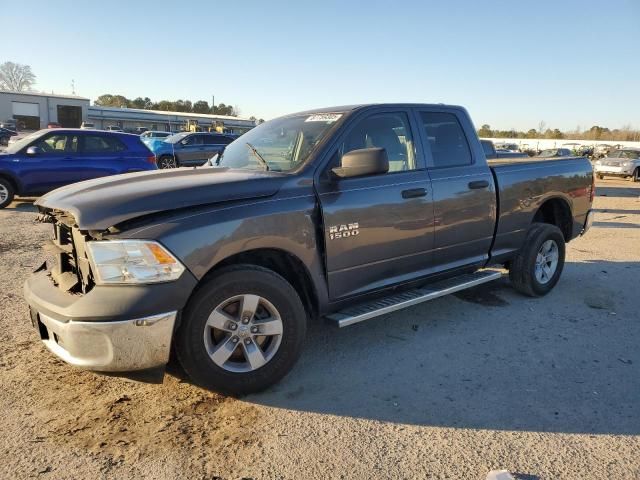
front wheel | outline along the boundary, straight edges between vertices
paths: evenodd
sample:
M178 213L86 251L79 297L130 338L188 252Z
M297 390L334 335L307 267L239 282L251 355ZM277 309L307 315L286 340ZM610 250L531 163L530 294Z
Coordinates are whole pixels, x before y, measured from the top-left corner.
M545 295L554 288L560 277L565 262L565 239L559 228L553 225L541 223L534 223L529 230L523 246L511 262L509 273L510 280L515 289L524 294L533 297Z
M271 270L249 265L240 265L223 270L200 287L187 304L176 337L175 349L179 360L185 371L194 382L206 388L230 394L241 395L260 391L274 384L288 373L300 355L306 331L306 313L299 296L293 287L283 278Z
M638 183L636 182L640 182L640 167L638 168L636 168L633 175L632 176L632 181Z
M176 168L178 167L177 161L175 157L170 155L165 155L160 157L157 161L157 165L159 169L163 169Z

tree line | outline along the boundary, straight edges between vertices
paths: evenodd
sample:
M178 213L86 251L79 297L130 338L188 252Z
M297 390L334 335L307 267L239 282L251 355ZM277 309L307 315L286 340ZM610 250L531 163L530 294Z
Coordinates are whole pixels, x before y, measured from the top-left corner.
M231 105L226 105L222 103L210 106L206 100L200 100L193 102L190 100L163 100L156 102L152 101L149 97L138 97L134 99L128 99L122 95L104 94L95 99L94 104L99 106L125 108L133 108L151 110L170 111L190 113L211 114L234 116L239 116L238 108Z
M526 131L519 131L514 129L504 130L493 129L487 124L482 125L477 132L480 137L487 138L508 138L531 139L565 139L588 140L635 141L640 141L640 130L633 129L629 124L617 129L610 129L606 127L595 125L585 131L578 127L574 130L564 131L557 129L546 128L546 124L543 120L536 128L532 128Z

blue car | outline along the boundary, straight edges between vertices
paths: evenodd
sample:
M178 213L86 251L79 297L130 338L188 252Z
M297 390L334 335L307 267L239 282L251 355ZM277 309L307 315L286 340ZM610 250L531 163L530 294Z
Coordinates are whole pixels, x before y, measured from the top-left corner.
M212 157L223 152L227 145L233 141L234 137L227 135L215 133L195 132L183 132L167 137L161 141L155 140L147 143L148 147L152 150L158 160L158 168L174 168L182 166L199 166L204 164Z
M155 156L144 144L137 135L106 131L71 129L46 129L34 133L11 145L0 154L0 209L9 205L15 196L37 196L65 185L84 180L124 173L157 169Z

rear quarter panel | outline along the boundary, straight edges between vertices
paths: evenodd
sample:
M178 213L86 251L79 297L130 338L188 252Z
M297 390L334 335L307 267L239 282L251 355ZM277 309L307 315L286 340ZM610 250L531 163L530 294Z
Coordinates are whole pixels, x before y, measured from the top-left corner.
M543 160L495 160L489 161L495 176L498 191L499 207L499 216L494 245L492 251L492 257L506 255L519 249L523 243L527 232L539 208L548 200L555 198L563 199L570 207L574 225L572 238L579 234L591 205L590 197L593 173L589 160L582 157Z

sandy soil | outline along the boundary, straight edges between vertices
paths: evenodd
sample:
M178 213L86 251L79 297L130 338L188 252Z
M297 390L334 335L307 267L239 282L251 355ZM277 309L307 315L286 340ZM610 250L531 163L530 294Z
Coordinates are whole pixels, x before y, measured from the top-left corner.
M304 355L292 373L272 390L237 401L192 386L174 366L162 385L141 383L79 371L62 363L46 351L31 328L21 292L23 281L42 260L41 244L49 235L50 225L33 224L33 207L29 201L18 201L0 212L0 422L0 478L183 478L187 479L374 478L421 478L484 479L490 469L507 469L522 479L640 479L640 303L640 187L624 181L599 181L596 223L587 236L570 243L564 275L556 289L544 299L527 299L515 293L506 280L340 330L321 324L312 326Z

